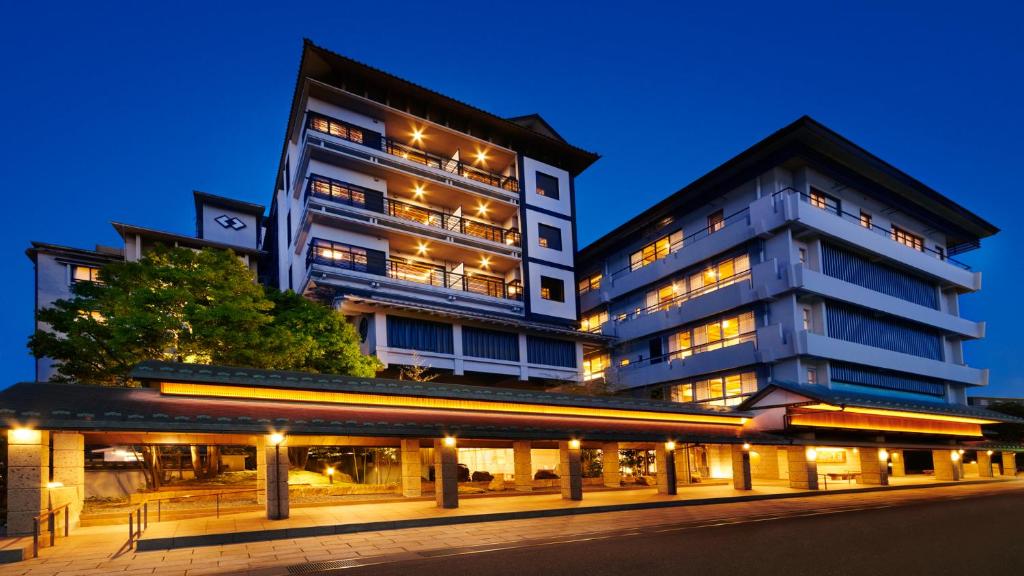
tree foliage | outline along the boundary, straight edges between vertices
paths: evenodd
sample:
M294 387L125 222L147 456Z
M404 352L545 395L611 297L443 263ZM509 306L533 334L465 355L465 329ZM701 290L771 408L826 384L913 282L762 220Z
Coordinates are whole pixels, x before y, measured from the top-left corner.
M99 282L78 282L72 286L73 296L39 312L37 320L49 326L29 337L29 348L35 356L55 358L59 380L108 385L127 385L130 368L142 361L156 359L253 367L339 373L366 377L374 375L379 364L375 358L361 355L356 331L334 310L290 292L267 290L255 282L252 273L231 250L196 250L158 246L137 262L113 262L100 269Z

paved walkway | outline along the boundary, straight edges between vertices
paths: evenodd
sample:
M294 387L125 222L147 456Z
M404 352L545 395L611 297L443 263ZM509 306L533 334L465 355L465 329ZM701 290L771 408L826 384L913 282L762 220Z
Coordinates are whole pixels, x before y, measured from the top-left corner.
M866 492L830 489L829 495L810 497L799 496L742 502L661 508L639 511L615 512L403 529L190 548L138 552L124 547L126 527L114 526L86 528L51 549L44 549L38 559L0 567L0 575L59 576L83 576L91 574L199 576L203 574L250 574L254 576L284 575L288 566L317 561L372 558L389 556L404 557L435 550L476 546L509 545L523 540L586 535L644 527L700 521L734 521L741 518L812 512L875 505L898 505L926 499L959 497L1024 490L1024 480ZM512 506L514 501L547 500L547 495L463 500L461 509L441 513L461 514L474 507ZM607 495L636 500L658 498L647 490L587 493L584 497L594 502ZM730 492L735 492L723 487L688 488L687 491ZM759 488L762 494L781 494L790 489L781 487ZM190 519L162 524L195 526ZM436 509L423 502L412 502L422 508ZM221 521L240 525L238 517ZM338 510L317 510L326 514L337 514ZM150 531L168 528L150 524ZM355 506L330 507L351 511Z

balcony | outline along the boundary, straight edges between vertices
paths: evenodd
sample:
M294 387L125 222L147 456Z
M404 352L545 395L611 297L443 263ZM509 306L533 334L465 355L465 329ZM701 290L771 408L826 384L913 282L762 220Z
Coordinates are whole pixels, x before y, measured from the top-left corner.
M523 292L521 283L517 281L509 282L497 277L474 273L456 273L434 265L386 258L383 252L315 238L309 244L306 260L307 269L315 265L385 277L395 280L494 298L518 301L522 299Z
M390 198L385 198L381 192L317 175L311 175L306 188L305 199L316 198L390 216L450 233L454 233L507 246L519 247L521 240L521 235L517 229L506 229L493 224Z
M469 161L463 160L458 152L450 158L445 156L417 148L355 125L311 111L307 115L306 130L329 136L380 151L403 160L464 178L468 180L515 193L519 193L519 181L515 176L507 175L489 170L481 166L483 160Z
M691 378L695 376L746 367L758 363L757 342L756 335L752 333L722 341L714 342L675 352L657 358L611 367L605 370L606 378L615 386L627 382L630 388Z

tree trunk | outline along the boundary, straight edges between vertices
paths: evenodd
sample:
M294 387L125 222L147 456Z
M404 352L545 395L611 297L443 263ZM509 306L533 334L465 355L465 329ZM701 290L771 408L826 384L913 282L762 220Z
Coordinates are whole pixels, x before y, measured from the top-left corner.
M155 491L160 489L162 483L163 477L162 465L158 446L142 446L142 457L145 470L148 488Z
M194 477L198 480L203 478L203 468L201 456L199 452L199 447L195 445L190 445L190 451L192 468L194 473Z
M206 453L206 471L205 478L213 478L220 474L220 447L215 445L208 445Z

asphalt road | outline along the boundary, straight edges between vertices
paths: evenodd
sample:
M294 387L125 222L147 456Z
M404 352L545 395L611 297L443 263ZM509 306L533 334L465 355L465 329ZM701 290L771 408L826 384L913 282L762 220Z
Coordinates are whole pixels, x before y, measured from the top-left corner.
M716 525L678 525L588 540L532 542L524 546L493 550L449 550L421 559L328 571L319 574L353 576L431 576L484 576L552 574L574 576L678 574L697 575L737 574L832 575L929 575L1024 574L1024 491L1001 495L939 500L903 506L855 510L811 515L740 520Z

